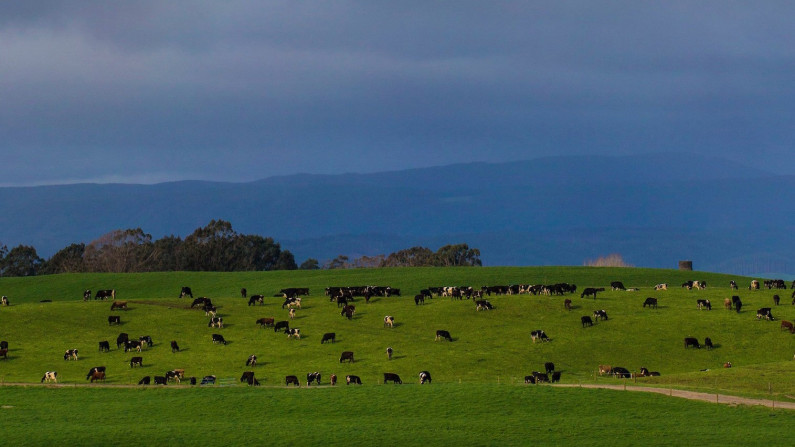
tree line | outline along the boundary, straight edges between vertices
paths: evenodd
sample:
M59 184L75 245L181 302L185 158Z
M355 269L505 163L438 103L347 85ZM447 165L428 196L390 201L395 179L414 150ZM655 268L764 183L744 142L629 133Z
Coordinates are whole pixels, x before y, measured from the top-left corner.
M0 276L29 276L65 273L119 273L169 271L253 271L411 266L481 266L480 251L461 244L444 246L435 252L423 247L415 247L390 254L350 259L343 255L322 263L311 257L298 266L291 251L282 249L273 238L236 233L229 222L222 220L213 220L207 225L197 229L184 239L173 235L155 240L140 228L112 231L89 243L74 243L60 250L47 260L39 257L34 246L20 245L9 250L7 246L0 244Z

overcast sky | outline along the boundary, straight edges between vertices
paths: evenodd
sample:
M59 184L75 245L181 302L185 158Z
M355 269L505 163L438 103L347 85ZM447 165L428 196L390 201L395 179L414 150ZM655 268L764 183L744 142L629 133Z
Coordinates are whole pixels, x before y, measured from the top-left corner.
M0 16L0 186L83 182L154 182L188 179L247 181L279 174L369 172L477 161L499 162L567 154L627 154L670 151L717 155L783 173L795 164L792 145L795 128L795 9L790 1L591 1L315 1L40 1L1 2Z

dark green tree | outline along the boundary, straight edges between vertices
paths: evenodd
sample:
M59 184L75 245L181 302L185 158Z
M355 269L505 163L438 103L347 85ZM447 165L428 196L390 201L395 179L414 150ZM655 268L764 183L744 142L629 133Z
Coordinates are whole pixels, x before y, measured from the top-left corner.
M86 247L84 243L74 243L56 253L48 260L44 264L40 273L47 274L72 273L85 272L85 266L83 258Z
M2 271L2 276L33 276L37 275L44 262L38 255L35 248L31 246L20 245L11 249L6 255L3 260Z
M441 266L482 266L482 263L480 259L480 250L476 249L470 249L467 244L456 244L454 245L447 245L440 248L434 255L434 265Z
M312 258L308 258L300 265L299 269L304 270L316 270L320 268L319 261L316 259Z

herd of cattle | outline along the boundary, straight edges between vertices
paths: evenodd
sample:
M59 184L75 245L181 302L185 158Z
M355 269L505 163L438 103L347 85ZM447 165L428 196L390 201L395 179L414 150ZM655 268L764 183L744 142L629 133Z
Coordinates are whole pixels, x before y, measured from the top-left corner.
M557 283L548 285L529 285L484 286L478 289L468 286L427 287L414 297L415 305L424 304L426 299L446 297L459 300L472 299L478 311L495 309L485 297L493 295L558 295L573 294L578 290L575 284ZM373 296L383 297L400 296L400 289L384 286L327 287L324 294L342 310L340 315L351 319L355 313L354 299L358 297L364 298L367 304ZM302 296L309 295L309 288L285 288L273 296L285 299L282 308L287 308L290 320L295 319L295 310L301 308ZM132 340L127 333L120 333L116 340L117 350L141 352L143 348L153 346L153 339L147 335ZM259 318L255 323L263 328L273 328L274 332L282 331L289 338L301 339L300 328L290 327L290 321L271 318ZM208 297L194 298L190 308L200 307L209 318L208 327L223 329L223 318L217 315L217 309ZM545 362L545 372L533 371L531 375L525 376L525 383L552 383L560 381L561 371L556 371L553 362ZM184 369L167 370L162 376L154 376L154 384L180 383L185 380L195 386L199 380L195 377L186 378ZM117 301L115 288L96 291L95 300L113 299L110 310L128 310L127 301ZM592 327L596 321L608 321L606 309L599 309L580 318L582 328ZM609 374L619 378L633 378L633 373L622 367L599 365L599 374ZM758 281L753 279L748 290L759 290L763 284L767 289L787 289L783 280ZM86 377L91 383L106 380L106 366L98 366L90 369ZM724 300L724 308L739 313L743 305L739 295ZM248 306L264 305L264 295L248 295L244 287L240 292L243 298L248 298ZM552 339L540 328L529 331L532 342L547 342ZM253 371L245 371L239 381L254 386L260 385ZM707 288L706 281L686 281L681 287L688 290ZM321 372L314 371L306 375L306 385L321 384ZM757 310L756 319L774 320L770 306ZM596 299L597 294L606 288L584 288L580 297ZM383 383L403 383L398 374L387 372L383 374ZM435 332L435 340L454 341L448 330L440 329ZM688 336L684 338L684 348L702 348L697 338ZM46 371L40 382L57 382L57 371ZM613 281L610 290L638 291L638 288L626 288L621 281ZM696 299L697 309L712 310L712 305L708 299ZM69 349L64 352L63 360L78 360L78 349ZM353 351L343 351L338 362L355 362ZM421 371L418 375L420 385L431 382L430 371ZM129 361L130 368L143 366L143 356L133 356ZM336 334L331 332L322 335L321 344L336 342ZM657 308L657 297L646 297L642 307ZM795 324L785 320L781 322L781 329L795 334ZM297 376L289 375L285 377L285 385L301 386ZM211 334L212 343L226 345L228 341L220 334ZM345 384L362 384L361 377L347 374ZM216 384L216 375L206 375L201 380L201 385ZM392 328L395 324L395 316L388 315L383 318L384 327ZM8 341L0 341L0 357L7 359ZM108 339L99 342L99 352L107 352L111 349ZM194 297L190 287L182 287L179 298ZM642 367L636 377L661 375ZM255 367L258 356L251 354L246 361L246 367ZM121 315L108 316L108 325L121 323ZM146 375L137 384L144 385L152 384L152 377ZM181 351L177 341L173 339L170 344L173 353ZM668 290L668 283L661 283L654 286L655 291ZM708 350L713 348L712 340L708 336L702 345ZM93 296L90 290L84 290L83 299L87 301ZM564 302L565 309L572 310L571 300L567 298ZM331 373L329 384L337 384L337 376ZM387 347L387 359L392 360L393 348ZM792 305L795 305L795 281L793 281ZM736 282L731 280L730 289L739 290ZM780 296L773 295L774 304L779 306ZM1 303L7 307L9 300L3 295Z

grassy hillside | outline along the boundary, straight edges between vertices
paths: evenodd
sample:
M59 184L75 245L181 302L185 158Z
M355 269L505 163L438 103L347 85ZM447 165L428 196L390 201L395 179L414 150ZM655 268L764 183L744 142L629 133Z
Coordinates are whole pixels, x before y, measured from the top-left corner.
M620 365L636 372L642 365L663 375L636 381L723 392L788 399L795 395L795 336L780 330L778 321L757 321L755 309L772 306L773 291L738 291L746 306L740 314L723 310L722 301L734 293L727 287L731 278L745 288L751 279L706 273L668 270L567 267L520 268L396 269L293 272L213 273L89 274L0 279L0 293L9 297L12 306L0 309L0 338L10 343L9 359L0 361L0 380L7 382L38 382L46 370L56 370L63 383L83 383L90 366L106 365L109 384L134 384L144 375L161 375L173 368L184 368L188 376L214 375L235 380L246 370L245 359L255 353L261 361L253 370L263 385L283 385L284 375L320 371L326 384L330 373L360 375L367 387L381 382L383 372L397 372L406 383L416 383L419 370L431 371L435 384L519 384L530 371L543 369L544 362L553 361L565 382L618 382L595 374L598 364ZM575 282L579 293L569 296L576 306L570 312L563 308L563 297L521 295L489 297L496 309L477 313L472 302L436 298L416 307L411 297L424 287L450 285L480 285ZM249 307L239 294L240 287L269 296L284 287L309 287L311 291L292 326L300 328L304 338L297 341L254 324L260 317L288 318L279 298L266 298L266 305ZM358 299L356 316L350 321L340 316L338 307L322 294L325 286L383 284L402 289L403 297L374 298L369 305ZM223 329L208 328L206 315L177 297L183 284L215 302L226 324ZM82 302L83 289L115 288L118 299L132 301L129 310L112 312L122 318L122 326L108 326L109 301ZM120 331L134 336L151 335L156 344L139 355L116 350L114 342ZM795 320L795 306L790 306L790 291L779 291L784 305L772 309L776 319ZM683 349L684 336L711 337L717 349ZM606 309L611 319L582 329L579 316L590 315L596 309ZM708 281L708 290L685 290L677 286L686 279ZM553 339L548 343L531 343L529 332L541 328ZM579 298L583 287L607 287L595 300ZM609 291L609 282L618 280L640 292ZM449 330L454 339L453 343L433 340L436 329ZM343 350L355 351L356 363L339 364L339 356ZM80 361L63 361L63 351L74 348L80 349ZM641 307L646 296L658 297L660 304L656 310ZM711 299L713 311L696 310L697 298ZM320 345L321 336L327 332L337 332L337 343ZM113 349L108 353L96 352L99 340L110 340ZM129 360L134 355L144 356L144 368L130 368ZM212 333L220 333L230 342L225 346L211 343ZM652 285L662 282L671 283L671 291L653 292ZM383 316L394 315L397 324L391 329L383 326ZM172 354L168 341L177 339L183 351ZM385 350L390 345L396 352L392 361L387 360ZM728 360L735 366L729 370L721 367Z

